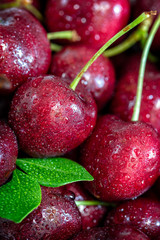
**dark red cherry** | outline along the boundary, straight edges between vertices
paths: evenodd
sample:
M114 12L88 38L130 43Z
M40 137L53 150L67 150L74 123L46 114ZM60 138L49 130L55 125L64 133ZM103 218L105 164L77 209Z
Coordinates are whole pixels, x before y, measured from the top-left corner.
M47 35L45 30L38 20L29 13L29 12L22 9L14 8L4 10L0 11L0 81L8 82L12 83L9 89L2 86L0 89L1 92L11 92L30 77L37 76L41 74L45 74L50 66L51 56L50 44L47 38Z
M128 0L87 0L82 2L81 0L49 0L47 3L45 15L46 17L46 23L49 31L53 32L57 31L70 30L76 30L81 38L80 41L86 44L91 47L95 48L99 48L121 29L126 25L129 18L130 12L130 5Z
M115 201L124 200L136 197L148 190L153 184L159 176L160 158L160 142L159 137L155 130L150 126L144 123L138 122L125 122L115 118L117 117L105 115L99 119L93 132L84 144L81 151L81 163L90 173L94 177L94 181L85 184L87 188L95 197L105 201Z
M52 188L48 188L42 187L42 201L39 207L32 212L20 223L16 224L8 220L0 218L0 239L6 239L27 240L25 239L34 240L53 240L51 239L58 240L67 240L71 238L74 234L78 233L81 229L81 219L79 211L70 195L65 193L61 189L59 190Z
M84 231L80 232L73 240L113 240L149 240L149 239L145 234L138 230L137 230L130 226L122 225L109 225L111 226L100 228L94 228Z
M16 167L16 163L18 152L18 147L16 137L14 133L9 126L5 123L0 121L0 185L1 185L7 181L13 171Z
M107 211L107 208L104 206L99 205L95 206L91 206L80 205L78 208L81 214L82 220L82 228L83 230L92 228L100 225L105 215ZM75 201L94 201L95 199L84 189L82 184L77 183L74 183L67 185L64 187L68 190L72 191L75 195Z
M113 92L115 81L115 75L113 66L109 59L102 56L100 56L82 76L80 84L84 87L91 92L97 104L99 109L102 109L103 107L110 98ZM60 52L54 55L52 60L50 72L55 75L60 77L65 80L70 84L81 70L86 64L93 56L95 54L95 50L91 49L86 46L70 46L65 48Z
M121 204L110 212L105 222L105 225L108 226L108 224L127 224L133 226L146 234L152 239L160 235L160 202L154 199L144 198L138 198L138 199L125 202Z
M139 120L145 122L146 122L150 124L160 133L160 72L154 71L147 71L144 78L144 83L142 95L142 99ZM126 120L131 120L134 104L135 106L135 100L137 85L138 75L138 71L130 71L132 72L127 72L118 82L114 97L113 97L110 108L111 112L120 117L121 119Z
M21 86L16 93L11 104L11 107L9 115L9 121L17 136L21 147L28 155L35 157L41 157L58 156L70 151L82 143L89 135L95 126L97 109L95 102L90 94L85 95L85 92L74 91L63 81L59 77L51 76L41 76L28 81Z

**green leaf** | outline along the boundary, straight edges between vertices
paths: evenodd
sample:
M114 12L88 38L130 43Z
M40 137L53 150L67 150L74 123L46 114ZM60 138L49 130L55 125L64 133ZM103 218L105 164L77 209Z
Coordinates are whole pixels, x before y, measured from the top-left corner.
M46 186L49 187L57 187L70 183L78 181L92 181L93 177L79 164L75 162L65 158L48 158L46 159L17 159L17 160L16 164L24 171L28 174L30 175L38 181L40 185Z
M22 172L16 169L13 173L13 177L11 181L1 187L0 188L0 217L5 218L14 222L17 223L21 222L26 216L36 208L37 208L41 201L41 189L37 181L36 181L29 176Z

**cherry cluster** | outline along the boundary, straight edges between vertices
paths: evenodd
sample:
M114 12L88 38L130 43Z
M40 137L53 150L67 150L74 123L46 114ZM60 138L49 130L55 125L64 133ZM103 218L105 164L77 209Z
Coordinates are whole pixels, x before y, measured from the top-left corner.
M28 172L19 165L16 159L31 159L32 163L37 159L42 161L60 157L71 159L83 166L94 179L93 181L71 182L66 177L63 184L55 188L45 184L41 184L42 200L40 205L27 213L19 223L13 222L10 216L18 214L8 211L4 216L0 205L0 239L5 240L82 240L86 239L105 240L129 240L136 239L147 240L152 239L156 240L160 239L160 125L160 82L159 59L158 55L160 51L160 27L155 35L146 66L139 118L135 121L133 117L142 50L156 18L152 17L146 35L142 34L141 25L138 31L140 44L132 39L135 44L128 50L116 56L108 57L112 49L103 53L82 75L81 70L101 47L127 25L128 21L136 18L143 12L160 10L160 4L158 0L147 1L111 0L49 0L45 1L37 0L30 1L20 0L0 0L0 187L0 198L5 187L10 186L11 205L15 198L15 186L11 184L14 171L19 171L26 176ZM113 50L123 48L123 41L128 42L123 37L112 45ZM19 209L25 208L20 200ZM33 172L30 181L35 181ZM64 171L63 166L59 170L60 174ZM25 187L21 193L26 191Z

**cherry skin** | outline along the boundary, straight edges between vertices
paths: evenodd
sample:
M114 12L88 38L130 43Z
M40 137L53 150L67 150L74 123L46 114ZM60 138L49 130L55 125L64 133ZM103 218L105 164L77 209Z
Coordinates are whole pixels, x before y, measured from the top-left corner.
M160 203L158 200L146 198L137 198L139 199L129 201L122 203L117 207L110 212L106 219L105 224L107 227L109 223L110 224L122 224L134 226L136 228L140 230L150 237L151 239L155 239L155 237L159 236L160 232Z
M73 240L112 240L149 240L149 239L145 234L138 230L137 230L130 226L122 225L110 225L109 227L93 228L89 230L80 232Z
M48 188L42 187L42 201L39 207L37 208L24 219L21 223L17 224L5 219L0 218L0 239L9 239L24 240L28 239L37 240L53 240L51 239L57 240L61 239L62 240L67 240L71 238L74 234L78 233L81 229L81 218L77 207L74 202L74 198L72 192L65 192L60 189L60 190L52 188Z
M0 11L0 74L0 81L9 82L11 86L6 89L5 84L0 89L1 92L11 92L30 77L37 76L41 74L44 74L48 71L51 59L51 55L50 44L47 38L47 35L45 30L38 20L29 13L29 12L22 9L14 8L4 10Z
M144 78L144 82L142 95L142 99L140 113L139 120L150 124L160 133L160 111L159 107L160 97L160 72L156 71L147 71ZM132 119L131 118L133 113L133 108L135 103L135 99L137 88L138 71L134 70L136 71L131 71L125 74L118 82L114 97L113 97L110 108L112 113L118 116L122 119L127 121Z
M138 122L125 122L116 118L115 116L105 115L99 119L95 128L91 135L84 144L81 151L81 163L90 173L94 177L94 181L85 184L88 190L96 197L105 201L117 201L129 199L139 196L150 188L159 176L160 158L160 142L159 137L155 130L150 126L144 123Z
M95 206L91 206L79 205L78 208L81 214L82 220L82 228L83 230L92 228L98 226L102 221L107 211L107 207L99 205ZM95 200L84 188L82 184L77 183L73 183L68 185L67 185L64 187L68 190L72 191L75 195L75 201L85 201L85 200L89 201L93 201Z
M112 95L115 83L115 75L113 66L109 59L102 56L100 56L91 66L87 71L82 77L80 82L85 88L91 92L97 104L99 109L102 109L106 103ZM50 70L51 74L58 76L65 80L70 84L81 70L86 64L93 56L95 54L95 50L91 49L86 46L68 46L61 51L57 53L53 56Z
M76 92L69 88L67 84L58 77L50 75L51 76L41 76L28 81L21 86L16 93L11 104L11 108L9 114L9 121L17 136L21 147L26 153L33 157L43 157L58 156L70 151L82 143L92 131L96 121L97 110L96 105L91 95L87 94L85 97L85 92Z
M4 184L8 179L13 171L16 167L16 163L18 152L18 147L16 137L14 133L10 127L5 123L0 121L0 185Z
M130 12L130 5L128 0L91 0L83 1L83 5L80 0L66 0L65 2L62 0L49 0L47 3L45 15L46 17L46 24L49 31L53 32L57 31L72 30L76 30L81 39L80 38L80 42L82 42L93 48L99 48L113 36L121 29L126 25L129 18Z

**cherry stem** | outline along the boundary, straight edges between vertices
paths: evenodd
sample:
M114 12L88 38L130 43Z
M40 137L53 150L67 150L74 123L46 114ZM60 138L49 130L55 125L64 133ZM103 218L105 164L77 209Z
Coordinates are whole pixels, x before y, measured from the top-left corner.
M138 81L136 97L136 101L134 106L133 113L131 120L132 121L138 121L139 119L140 110L142 94L143 86L143 82L144 78L145 70L147 59L151 45L153 41L155 35L160 25L160 15L159 15L156 20L151 30L148 38L144 47L141 59L140 67L139 72Z
M83 205L86 206L99 206L97 205L106 206L110 206L114 207L117 205L113 203L104 202L100 201L75 201L76 205L79 206Z
M124 28L114 36L105 44L104 44L88 62L81 71L76 77L70 85L70 88L73 90L75 90L82 76L88 69L97 58L113 43L119 38L132 29L143 21L148 18L152 15L154 15L158 12L154 11L150 11L152 12L145 12L143 13L131 23Z
M128 38L118 45L117 46L110 49L109 49L102 54L107 57L112 57L122 53L123 52L127 50L137 43L139 41L143 39L144 41L147 38L149 29L153 21L153 18L151 17L147 19L138 27L138 29L136 31L131 34Z
M20 7L21 5L21 0L15 0L15 1L7 3L0 4L0 9L5 9L15 7Z
M50 45L51 51L58 52L62 50L62 46L59 45L54 43L51 43Z
M30 12L38 19L42 22L44 22L44 19L42 15L39 11L40 10L36 10L38 9L31 4L27 4L26 6L25 4L25 8Z
M47 36L49 40L60 39L65 39L75 42L75 41L79 41L80 39L80 38L75 30L71 30L67 31L63 31L57 32L48 33Z
M19 8L23 7L30 12L38 19L43 22L44 20L42 14L32 5L32 1L22 0L15 0L15 1L7 3L1 4L0 5L0 9L5 9L15 7Z

